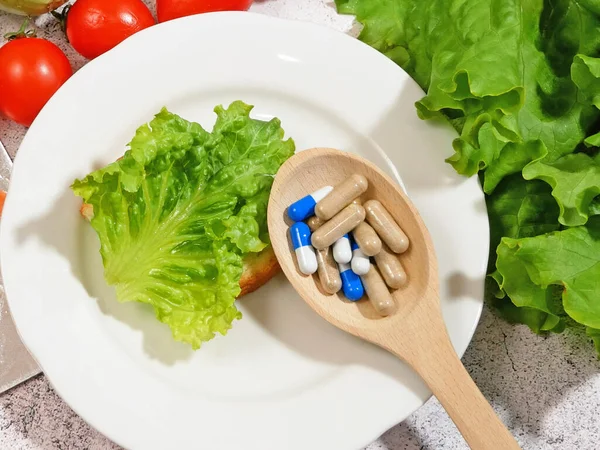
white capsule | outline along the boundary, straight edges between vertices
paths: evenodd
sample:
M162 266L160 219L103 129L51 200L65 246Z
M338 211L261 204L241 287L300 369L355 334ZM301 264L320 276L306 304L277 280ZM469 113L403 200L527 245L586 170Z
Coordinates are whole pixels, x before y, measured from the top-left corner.
M351 265L352 271L361 276L367 274L370 269L370 259L362 251L358 246L352 251L352 258Z
M310 243L311 233L308 225L302 222L298 222L291 226L289 231L296 256L299 269L303 274L310 275L316 272L318 267L316 255L314 249Z
M303 246L295 250L296 255L298 264L300 271L306 275L310 275L315 273L317 271L318 267L317 261L314 249L312 246Z
M351 262L352 256L352 252L348 233L336 241L333 246L333 254L335 261L339 264L347 264Z
M288 216L293 220L297 222L302 221L313 215L316 204L328 195L333 190L333 186L326 186L298 200L289 206L288 211Z

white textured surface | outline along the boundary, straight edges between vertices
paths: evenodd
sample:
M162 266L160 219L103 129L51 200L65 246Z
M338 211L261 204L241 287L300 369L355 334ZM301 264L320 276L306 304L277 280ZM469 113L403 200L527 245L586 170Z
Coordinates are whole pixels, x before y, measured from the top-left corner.
M489 310L484 310L481 322L472 343L463 360L471 375L525 449L599 449L600 435L598 417L600 409L600 363L596 359L591 345L584 336L571 334L543 338L533 335L524 327L514 327L499 320ZM0 396L0 449L30 450L65 449L114 449L118 448L89 427L60 400L44 378L40 376ZM371 445L367 449L462 449L467 447L437 401L433 399L403 423L392 429ZM254 11L285 18L317 22L345 32L356 33L351 18L337 15L332 3L327 0L264 0L253 6ZM41 17L37 22L40 27L38 35L49 38L66 51L76 69L86 62L70 50L55 21ZM26 130L21 127L0 119L0 137L13 156ZM0 29L2 33L18 28L21 18L0 14Z

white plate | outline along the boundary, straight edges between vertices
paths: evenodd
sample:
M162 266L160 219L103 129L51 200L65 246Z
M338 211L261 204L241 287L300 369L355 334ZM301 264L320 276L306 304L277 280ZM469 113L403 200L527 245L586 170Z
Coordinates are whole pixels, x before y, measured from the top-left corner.
M156 26L133 36L115 49L82 68L49 102L30 129L18 153L2 225L1 258L8 298L19 332L59 394L85 420L119 444L132 449L198 448L209 449L346 449L363 447L418 408L431 394L404 364L381 350L338 331L310 311L281 276L238 304L245 315L224 338L220 336L196 352L172 340L168 328L155 320L149 308L139 304L117 304L112 288L105 287L95 233L78 215L79 202L68 188L73 180L120 156L137 126L149 120L163 106L208 128L214 121L213 106L240 99L255 106L255 118L280 117L287 134L295 139L298 149L320 146L344 149L367 157L397 177L394 164L431 232L439 258L443 312L454 346L461 355L470 341L480 315L488 248L488 225L483 196L476 179L461 179L443 160L451 153L452 129L418 120L413 103L423 95L417 85L390 60L353 38L314 25L284 21L248 13L221 13L192 17Z

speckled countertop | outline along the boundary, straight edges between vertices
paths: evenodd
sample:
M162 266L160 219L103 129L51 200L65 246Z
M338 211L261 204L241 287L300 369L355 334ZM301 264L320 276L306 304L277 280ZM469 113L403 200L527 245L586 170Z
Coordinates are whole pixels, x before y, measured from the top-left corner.
M485 308L474 338L463 359L465 365L477 384L525 449L595 450L600 448L600 362L596 359L592 346L584 336L572 333L544 338L534 335L523 326L512 326L500 320ZM53 391L44 376L40 375L0 396L0 449L28 450L73 449L117 449L119 448L86 424ZM452 423L436 400L432 399L404 422L394 427L369 446L367 450L434 449L463 449L467 447ZM253 5L254 11L280 17L317 22L345 32L356 33L351 18L338 16L330 0L262 0ZM43 17L37 20L39 35L55 42L66 51L76 70L86 61L71 51L58 26L53 20ZM11 155L15 154L25 132L23 128L0 118L0 138ZM0 32L4 33L19 28L20 18L0 13Z

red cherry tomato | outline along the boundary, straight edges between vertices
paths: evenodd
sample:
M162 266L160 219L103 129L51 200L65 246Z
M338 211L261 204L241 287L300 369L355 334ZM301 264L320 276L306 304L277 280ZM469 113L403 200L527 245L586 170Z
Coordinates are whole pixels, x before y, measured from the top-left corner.
M2 212L4 207L5 202L7 193L5 192L7 191L0 190L0 217L2 216Z
M0 112L11 120L29 127L41 109L65 81L71 76L73 72L67 57L54 43L38 38L19 38L11 41L0 48Z
M66 32L69 42L76 51L88 59L92 59L111 49L128 37L139 31L155 24L155 20L147 6L140 0L77 0L68 11L66 17Z
M177 18L202 13L220 11L226 11L247 10L251 5L254 0L157 0L157 14L159 22L163 22Z

